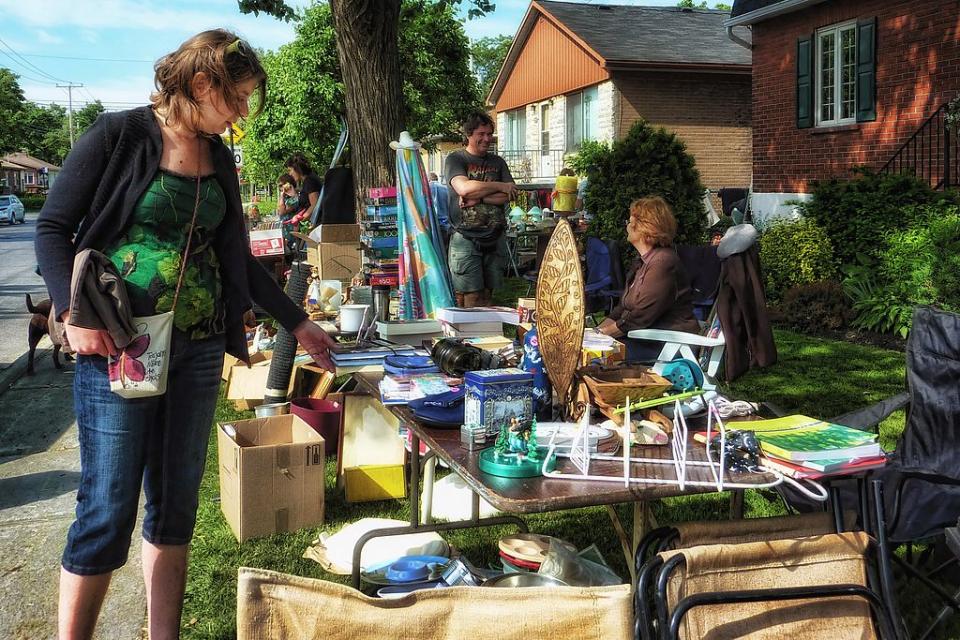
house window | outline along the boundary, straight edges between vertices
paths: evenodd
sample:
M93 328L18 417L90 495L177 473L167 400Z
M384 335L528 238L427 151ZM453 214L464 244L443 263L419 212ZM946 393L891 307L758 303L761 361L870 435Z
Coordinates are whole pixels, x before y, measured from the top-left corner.
M519 150L525 148L526 126L525 108L512 110L507 112L506 117L506 127L504 148L508 150Z
M593 140L597 139L598 128L598 88L594 86L577 93L566 96L566 127L567 131L566 142L566 151L575 151L579 149L583 141Z
M28 185L32 185L35 184L35 175L31 172L29 172L25 174L26 182L24 182Z
M547 155L550 150L550 116L551 110L549 104L544 104L540 106L540 147L542 155Z
M857 48L857 26L854 21L824 28L817 31L816 38L816 77L817 85L815 112L817 126L831 126L856 122Z

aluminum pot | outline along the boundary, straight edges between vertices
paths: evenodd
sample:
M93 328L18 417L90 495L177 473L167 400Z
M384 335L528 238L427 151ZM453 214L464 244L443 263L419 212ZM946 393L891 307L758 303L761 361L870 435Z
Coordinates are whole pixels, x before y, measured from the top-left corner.
M265 418L274 416L287 415L290 411L290 402L283 402L281 403L276 403L262 404L255 407L255 414L257 418Z

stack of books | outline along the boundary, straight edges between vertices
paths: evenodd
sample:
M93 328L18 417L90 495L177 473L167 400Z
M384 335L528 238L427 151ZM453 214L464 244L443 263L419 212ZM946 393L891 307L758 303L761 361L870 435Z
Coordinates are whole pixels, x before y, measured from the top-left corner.
M344 345L336 345L330 349L331 360L337 368L349 368L351 372L363 369L365 371L382 370L383 360L390 355L417 355L426 356L430 355L424 350L408 345L375 343L361 347Z
M886 463L886 457L878 442L875 434L801 415L793 415L780 418L767 420L728 422L727 429L749 430L755 433L764 457L764 465L789 477L814 479L834 475L844 475L882 466Z

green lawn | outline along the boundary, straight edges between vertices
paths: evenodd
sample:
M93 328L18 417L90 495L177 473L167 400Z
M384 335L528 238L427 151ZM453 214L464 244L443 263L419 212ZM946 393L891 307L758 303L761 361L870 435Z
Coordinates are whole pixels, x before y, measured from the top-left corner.
M808 337L786 331L776 331L779 364L762 371L751 372L730 386L730 394L739 398L771 401L787 412L830 417L896 393L903 388L904 373L903 354L870 347ZM206 472L201 490L197 527L193 545L183 620L185 638L232 638L235 634L236 571L239 566L257 567L348 583L348 578L327 574L314 562L301 558L303 551L320 532L321 528L237 543L220 513L215 431L211 438ZM560 536L582 548L595 542L613 569L624 578L628 575L616 535L604 508L600 507L526 517L530 530ZM322 530L332 532L350 522L369 516L408 518L407 505L403 500L351 505L335 487L333 461L327 467L326 522ZM728 501L725 495L718 494L665 500L653 508L659 523L727 517ZM496 561L496 539L511 528L452 532L445 538L476 564L487 567ZM930 619L931 599L910 585L901 592L901 606L914 623ZM756 517L783 513L783 506L768 493L747 492L746 517ZM904 425L902 412L883 424L884 445L890 448ZM216 417L217 422L250 417L252 412L237 412L221 396ZM526 284L511 278L503 296L524 294ZM630 523L630 509L624 505L618 509L623 522ZM960 637L959 627L942 637Z

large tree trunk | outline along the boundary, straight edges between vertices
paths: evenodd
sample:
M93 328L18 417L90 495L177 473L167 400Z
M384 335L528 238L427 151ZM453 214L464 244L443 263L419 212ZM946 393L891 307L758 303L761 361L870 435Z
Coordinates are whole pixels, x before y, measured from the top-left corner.
M395 171L393 154L388 142L396 140L403 127L403 105L402 84L399 65L398 39L400 0L331 0L330 4L336 38L338 55L345 85L347 122L350 134L350 154L353 171L358 213L363 211L363 200L368 188L393 184Z

